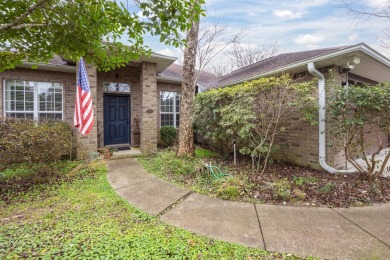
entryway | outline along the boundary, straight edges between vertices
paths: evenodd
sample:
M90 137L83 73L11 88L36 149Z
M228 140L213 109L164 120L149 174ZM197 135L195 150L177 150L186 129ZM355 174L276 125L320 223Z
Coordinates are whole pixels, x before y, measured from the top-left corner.
M129 95L104 95L104 146L111 145L130 144L130 114L129 110L130 106L130 100Z

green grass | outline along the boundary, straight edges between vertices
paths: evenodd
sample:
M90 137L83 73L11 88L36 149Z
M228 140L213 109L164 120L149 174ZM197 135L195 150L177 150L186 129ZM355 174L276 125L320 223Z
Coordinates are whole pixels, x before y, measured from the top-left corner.
M1 192L6 191L7 195L2 197L2 202L0 206L0 253L2 259L35 258L49 259L53 258L70 259L78 258L153 259L266 259L284 258L297 259L292 256L274 255L262 250L251 248L214 240L196 235L184 230L170 226L151 216L138 210L119 197L112 189L108 183L106 177L107 172L104 163L96 163L86 166L78 165L76 170L70 170L78 164L69 164L62 165L68 172L59 171L51 175L54 180L40 179L31 187L23 189L22 195L14 186L19 184L17 180L19 172L26 178L34 177L35 173L22 168L7 171L0 176ZM14 180L13 185L9 180Z
M199 158L213 158L218 156L218 154L212 151L202 148L196 148L195 153L196 157Z
M154 155L145 156L137 158L143 167L149 172L163 179L201 194L207 195L213 197L217 197L225 199L231 199L241 201L253 202L254 200L249 196L248 192L253 188L254 184L249 181L247 176L242 174L235 174L229 177L224 177L220 179L216 179L211 176L210 172L203 166L211 160L216 167L215 160L218 154L202 148L197 148L195 151L196 157L187 157L177 158L174 150L165 149ZM231 191L234 189L240 192L234 196L226 196L226 189L229 185ZM222 172L232 174L231 169L225 167L221 167Z

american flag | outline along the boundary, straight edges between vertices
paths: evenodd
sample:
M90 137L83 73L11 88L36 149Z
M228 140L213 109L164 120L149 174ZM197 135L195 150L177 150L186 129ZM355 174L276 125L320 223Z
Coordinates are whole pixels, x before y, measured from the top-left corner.
M82 134L87 135L91 131L94 122L93 118L94 112L93 114L92 100L88 78L86 71L84 62L82 58L81 58L79 63L78 82L77 86L75 108L74 123L75 127L79 128L79 130Z

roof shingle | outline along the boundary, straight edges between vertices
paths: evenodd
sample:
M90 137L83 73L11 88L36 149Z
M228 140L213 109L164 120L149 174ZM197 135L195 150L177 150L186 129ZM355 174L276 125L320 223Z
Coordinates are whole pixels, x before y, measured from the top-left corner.
M224 86L237 81L275 70L282 67L301 61L334 52L350 47L351 46L339 46L341 47L336 47L319 49L306 51L287 53L277 55L253 64L246 67L241 68L223 76L219 77L215 85L210 87Z

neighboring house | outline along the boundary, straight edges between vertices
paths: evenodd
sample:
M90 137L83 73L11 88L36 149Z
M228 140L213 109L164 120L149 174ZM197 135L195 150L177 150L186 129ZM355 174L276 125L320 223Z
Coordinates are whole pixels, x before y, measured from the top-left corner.
M209 87L226 87L262 77L277 76L288 73L296 80L310 80L314 77L319 78L318 85L319 92L322 94L324 90L321 85L331 78L329 71L333 71L334 80L340 85L355 84L374 84L382 82L390 82L390 60L364 43L360 43L355 45L320 49L306 51L281 54L237 70L218 78L217 81L212 83ZM279 141L286 145L283 149L283 158L298 164L316 168L322 167L331 172L335 172L337 169L348 168L345 156L341 153L337 153L332 147L332 139L337 137L326 136L326 123L325 118L320 118L319 123L319 127L314 127L307 124L301 124L288 132ZM319 95L319 101L320 107L324 108L325 95ZM376 138L373 138L371 150L378 146ZM382 133L382 139L384 142L389 141L389 136ZM321 76L324 76L324 80L320 80Z
M95 125L88 137L78 136L80 147L79 154L87 156L89 151L96 151L98 147L127 145L140 146L142 152L154 152L157 148L158 133L160 126L171 125L178 127L180 116L179 106L182 77L182 67L173 63L177 58L154 54L150 57L141 57L139 61L131 62L125 67L107 72L100 72L90 65L86 65L90 83L95 112ZM215 87L223 87L262 77L282 75L287 72L296 79L304 80L311 79L312 75L308 71L308 63L315 67L329 78L328 69L334 69L335 78L342 84L359 83L372 83L390 81L390 60L362 42L356 45L281 54L238 70L218 78L213 74L201 72L197 84L198 91ZM31 69L31 64L23 64L14 69L0 73L0 116L23 118L50 118L61 119L72 124L76 89L76 64L58 56L46 64L39 64L37 69ZM282 140L288 145L284 154L286 158L299 164L318 168L319 148L319 139L318 128L307 126L301 126L289 132ZM327 149L325 161L336 167L342 167L346 160L331 149Z

